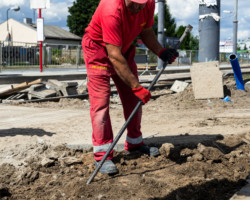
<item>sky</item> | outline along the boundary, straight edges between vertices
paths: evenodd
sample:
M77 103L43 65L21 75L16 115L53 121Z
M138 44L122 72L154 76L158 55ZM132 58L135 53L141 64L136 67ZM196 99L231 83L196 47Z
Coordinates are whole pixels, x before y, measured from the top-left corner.
M194 28L192 32L194 36L198 36L199 12L199 0L167 0L167 4L169 5L171 15L175 18L177 26L191 24ZM56 25L69 31L67 24L68 8L73 5L74 0L50 0L50 8L42 10L42 17L44 17L44 23L48 25ZM38 15L38 11L30 8L30 0L0 0L0 24L7 20L7 15L6 13L7 9L17 5L21 7L20 11L9 10L8 14L9 18L12 18L23 23L23 19L27 17L28 18L36 19ZM220 40L232 40L233 36L233 26L234 14L235 0L221 0ZM250 11L249 0L238 0L238 40L244 40L250 38ZM225 10L232 12L228 13L223 12ZM157 11L158 4L156 4L156 13Z

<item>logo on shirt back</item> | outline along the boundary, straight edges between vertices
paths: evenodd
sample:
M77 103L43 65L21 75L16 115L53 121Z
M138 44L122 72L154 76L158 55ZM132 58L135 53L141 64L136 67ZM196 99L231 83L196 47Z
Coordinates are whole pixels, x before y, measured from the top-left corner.
M143 23L139 25L142 27L146 25L146 22L143 22Z

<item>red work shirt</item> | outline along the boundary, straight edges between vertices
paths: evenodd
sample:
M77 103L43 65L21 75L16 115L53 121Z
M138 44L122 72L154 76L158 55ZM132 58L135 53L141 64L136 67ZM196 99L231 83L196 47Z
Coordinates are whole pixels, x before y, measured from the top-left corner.
M125 4L125 0L101 0L101 1L96 10L89 25L85 30L85 31L92 40L104 46L105 46L105 42L116 46L120 46L122 49L122 53L126 52L135 38L139 35L143 28L147 28L151 27L154 23L153 19L155 6L155 0L148 0L148 1L144 8L135 14L131 13Z

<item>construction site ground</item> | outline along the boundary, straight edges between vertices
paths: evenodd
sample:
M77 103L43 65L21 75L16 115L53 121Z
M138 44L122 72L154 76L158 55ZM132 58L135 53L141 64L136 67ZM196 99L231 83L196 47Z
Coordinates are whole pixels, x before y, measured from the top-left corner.
M48 102L17 104L0 104L1 125L0 132L0 199L27 199L31 200L44 199L56 200L61 199L112 199L136 200L140 199L153 200L210 200L249 199L250 197L247 181L250 171L250 91L237 90L233 77L226 77L224 81L225 95L229 96L231 101L225 101L218 99L195 100L191 84L181 93L171 93L168 87L157 89L152 92L152 99L143 107L142 130L145 143L160 148L161 155L153 158L143 155L127 155L121 150L125 140L126 132L121 138L114 154L114 161L120 173L112 176L98 174L90 185L85 184L95 168L91 145L91 122L89 114L90 105L88 99L77 99L63 98L58 102ZM118 95L112 95L110 106L110 113L114 135L118 133L124 123L122 107Z

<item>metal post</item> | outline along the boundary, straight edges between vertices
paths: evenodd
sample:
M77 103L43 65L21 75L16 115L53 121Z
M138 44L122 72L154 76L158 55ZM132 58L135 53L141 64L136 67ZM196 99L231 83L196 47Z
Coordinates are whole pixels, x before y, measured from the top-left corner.
M40 55L40 71L41 73L43 69L42 68L42 62L43 64L42 59L42 41L39 41L39 45ZM41 13L41 7L39 10L39 18L42 18Z
M192 65L192 50L189 51L190 55L189 54L190 57L190 65Z
M220 30L220 0L216 0L214 1L200 1L199 6L199 38L200 36L199 45L199 62L203 62L214 61L219 60L219 52Z
M164 10L165 6L164 7L165 3L165 0L158 0L158 40L160 44L164 47L165 46L164 43L165 45L164 36L164 24L165 8ZM163 62L162 60L158 58L157 61L157 68L159 69L163 67Z
M233 29L233 54L236 54L237 52L237 37L238 21L238 0L235 0L235 7L234 14Z
M0 73L2 70L2 45L0 41Z
M77 69L80 64L81 52L81 47L82 46L78 45L76 51L76 63Z
M9 7L7 10L7 35L8 39L7 37L8 41L8 49L7 53L8 51L7 56L7 64L9 67L10 63L10 56L9 43L10 35L9 30L8 17L8 12L10 9Z
M41 55L42 59L42 63L45 67L47 64L47 55L46 51L47 47L47 43L43 43L42 48L42 54Z
M46 64L51 64L52 62L52 51L51 47L46 47L46 58L47 56L46 60Z

